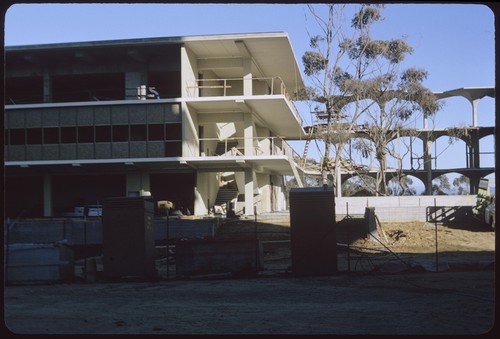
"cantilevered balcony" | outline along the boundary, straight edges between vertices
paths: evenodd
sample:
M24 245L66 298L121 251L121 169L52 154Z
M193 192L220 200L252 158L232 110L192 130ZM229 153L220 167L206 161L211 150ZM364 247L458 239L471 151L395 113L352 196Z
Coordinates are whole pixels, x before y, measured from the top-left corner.
M303 129L303 121L292 101L292 97L288 91L283 80L279 77L255 78L245 78L196 79L186 83L186 101L199 115L209 115L232 112L253 112L260 123L267 126L277 134L285 138L298 139L304 138L306 135Z

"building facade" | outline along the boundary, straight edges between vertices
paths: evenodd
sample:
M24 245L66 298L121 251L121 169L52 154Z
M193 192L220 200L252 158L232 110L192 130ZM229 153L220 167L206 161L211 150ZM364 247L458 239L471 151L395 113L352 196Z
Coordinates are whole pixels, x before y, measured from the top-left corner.
M296 155L285 140L305 138L305 134L300 116L292 103L293 97L304 85L287 33L241 34L139 39L6 47L4 127L5 181L5 217L61 217L77 207L99 205L107 197L151 195L155 201L171 200L185 214L204 215L229 208L237 214L249 214L287 210L284 176L297 175Z

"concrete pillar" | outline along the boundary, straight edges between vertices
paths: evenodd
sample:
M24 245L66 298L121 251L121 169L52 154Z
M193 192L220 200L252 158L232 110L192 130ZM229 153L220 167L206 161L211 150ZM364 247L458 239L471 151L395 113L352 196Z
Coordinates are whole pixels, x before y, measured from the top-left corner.
M342 197L342 193L341 189L342 183L342 179L341 170L339 170L337 174L337 177L335 181L336 185L337 185L336 190L336 196L338 197Z
M126 100L132 100L141 99L139 95L138 89L139 89L141 85L143 85L141 72L126 72L125 75L125 96ZM144 87L144 98L145 100L146 91L146 87Z
M145 172L137 172L133 173L128 173L126 176L126 188L127 196L142 196L146 195L146 196L150 194L150 186L149 173Z
M252 114L250 113L244 113L244 154L245 156L249 156L253 155L253 136L254 138L253 127Z
M52 102L52 79L49 73L44 73L43 80L43 102L48 103Z
M472 127L476 127L477 125L477 112L478 104L481 99L471 100L472 108Z
M478 131L473 131L475 130L471 131L471 138L470 142L471 142L470 150L471 156L471 160L470 167L473 168L479 169L480 167L480 147Z
M426 170L427 176L425 183L426 191L427 196L432 194L432 147L433 141L428 139L428 135L427 137L426 135L423 141L424 151L424 169Z
M52 190L52 177L49 175L44 175L43 180L43 199L44 217L52 217L53 215L53 211Z
M244 189L245 195L245 215L253 215L254 213L254 184L253 180L254 174L252 169L251 168L247 168L246 170L245 168L245 185Z
M244 58L243 61L243 95L246 96L251 96L253 95L252 84L252 76L251 67L252 63L251 58Z

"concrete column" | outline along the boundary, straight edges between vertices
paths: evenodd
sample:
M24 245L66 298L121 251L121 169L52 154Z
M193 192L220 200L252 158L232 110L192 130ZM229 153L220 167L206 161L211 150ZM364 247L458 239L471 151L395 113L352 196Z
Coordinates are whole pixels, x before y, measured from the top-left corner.
M251 96L253 95L252 84L252 76L251 67L252 63L251 58L244 58L243 61L243 95L246 96Z
M52 190L52 177L49 175L44 175L43 180L43 199L44 217L52 217L53 215L53 211Z
M337 177L335 181L336 185L337 185L336 190L336 196L338 197L342 197L341 184L342 186L342 179L341 170L339 170L337 174Z
M253 127L252 114L250 113L244 113L244 152L245 156L249 156L253 155L253 136L254 138Z
M423 141L424 151L424 169L426 170L427 174L426 183L425 181L426 192L427 196L432 194L432 147L433 141L428 139L427 135Z
M133 100L140 99L138 90L141 85L143 85L142 80L142 76L141 72L126 72L125 75L125 96L126 100ZM144 88L144 100L146 95L145 86Z
M149 173L145 172L137 172L133 173L128 173L126 176L126 188L127 196L141 196L150 194L150 186Z
M473 168L479 169L480 167L480 147L478 131L471 131L471 143L470 150L471 160L470 167Z
M477 125L477 112L478 104L481 99L471 100L472 108L472 127L476 127Z
M254 174L252 169L247 168L246 170L245 168L245 189L244 187L245 195L245 215L253 215L254 213L254 184L253 180Z
M46 73L44 73L43 80L43 102L48 103L52 102L52 79L48 72Z

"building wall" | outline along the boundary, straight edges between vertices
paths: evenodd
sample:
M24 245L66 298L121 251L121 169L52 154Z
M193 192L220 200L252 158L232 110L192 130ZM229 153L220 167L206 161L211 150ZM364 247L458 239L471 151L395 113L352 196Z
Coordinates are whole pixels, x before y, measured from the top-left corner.
M169 103L158 104L144 103L129 105L105 105L56 106L44 108L7 109L5 117L5 155L7 161L44 160L94 159L121 158L139 158L173 156L181 156L182 125L180 103Z
M195 190L194 211L194 215L204 215L208 214L210 208L212 208L217 196L219 185L218 173L214 172L198 172L197 175Z

